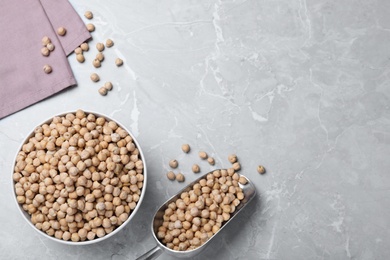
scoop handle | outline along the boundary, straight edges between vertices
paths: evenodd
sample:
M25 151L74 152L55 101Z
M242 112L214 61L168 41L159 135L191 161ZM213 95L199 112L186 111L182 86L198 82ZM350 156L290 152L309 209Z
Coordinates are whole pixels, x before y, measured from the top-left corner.
M162 250L159 246L156 246L141 256L136 259L137 260L151 260L155 259L161 255L163 251Z

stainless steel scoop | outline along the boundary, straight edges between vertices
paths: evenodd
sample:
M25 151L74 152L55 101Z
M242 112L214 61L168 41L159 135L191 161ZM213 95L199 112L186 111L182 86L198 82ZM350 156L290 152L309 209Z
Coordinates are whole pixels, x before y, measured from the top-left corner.
M183 189L164 203L156 212L151 226L153 236L157 242L157 246L156 246L138 258L136 260L150 260L155 259L164 252L175 257L186 258L192 257L198 254L205 249L206 245L208 245L211 240L215 238L218 234L247 204L254 198L256 194L256 190L254 185L249 179L244 176L248 181L246 185L238 184L242 189L245 196L241 202L236 208L235 212L231 213L230 219L222 225L218 232L217 232L201 246L193 250L187 251L179 251L173 250L167 247L157 238L158 228L162 225L163 221L163 216L165 211L170 203L180 198L180 194L190 190L194 184L198 182L202 179L206 179L206 175L213 172L210 172L205 174L188 185Z

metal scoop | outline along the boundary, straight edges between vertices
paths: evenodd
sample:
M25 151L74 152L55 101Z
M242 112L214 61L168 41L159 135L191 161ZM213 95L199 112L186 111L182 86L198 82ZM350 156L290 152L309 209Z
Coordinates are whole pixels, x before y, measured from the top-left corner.
M248 181L246 185L239 184L245 196L244 198L236 208L236 210L230 215L230 219L224 223L218 231L209 239L203 244L195 249L188 251L179 251L173 250L167 247L157 238L158 228L162 225L163 221L163 216L170 203L177 200L180 196L181 193L191 190L193 185L198 182L202 179L206 179L206 175L213 172L210 172L205 174L199 178L188 185L183 189L164 203L156 212L151 226L152 232L154 238L157 242L157 246L156 246L138 258L136 260L150 260L155 259L159 256L164 252L170 255L181 258L187 258L192 257L198 254L205 249L206 245L226 226L256 195L256 190L254 185L249 179L244 176Z

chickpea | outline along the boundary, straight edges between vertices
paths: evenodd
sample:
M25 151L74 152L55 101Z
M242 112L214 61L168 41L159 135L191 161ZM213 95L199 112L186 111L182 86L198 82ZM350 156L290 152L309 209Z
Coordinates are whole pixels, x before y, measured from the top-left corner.
M54 51L55 47L52 43L48 43L46 46L47 48L50 52Z
M125 222L127 220L128 216L128 214L126 213L122 213L118 218L120 221Z
M63 231L62 239L66 241L70 240L71 239L71 235L70 232L66 231L64 233Z
M92 195L96 198L101 198L102 196L102 191L99 189L94 189L92 193Z
M167 233L164 239L165 239L165 241L169 243L170 242L172 242L173 238L172 234L171 233Z
M116 66L118 66L118 67L123 65L123 60L119 58L118 57L115 61Z
M136 206L136 202L134 201L133 201L128 204L130 209L130 210L134 210Z
M82 228L78 230L78 235L82 241L84 239L87 237L87 233L88 233L86 229L84 228Z
M100 79L99 75L95 73L92 73L90 77L93 82L98 82Z
M160 230L157 234L157 236L159 239L163 239L166 235L166 233L161 231Z
M89 50L89 46L87 42L85 42L80 45L80 49L83 51L88 51Z
M112 130L116 130L118 127L117 123L113 121L109 121L108 124L108 125Z
M24 204L26 201L26 197L24 196L17 196L17 200L19 204Z
M176 176L176 180L179 182L184 182L185 178L183 174L182 173L178 173Z
M178 166L178 161L173 159L174 160L170 160L169 162L169 166L172 168L177 168Z
M95 217L93 220L93 225L96 227L100 227L102 224L102 219L98 217Z
M79 47L77 47L74 51L74 52L77 56L77 54L82 54L83 52L83 50Z
M237 162L237 156L234 154L230 154L228 157L229 162L233 164Z
M242 200L244 199L244 193L242 192L238 192L237 195L237 199Z
M208 156L206 152L202 151L201 150L198 154L200 158L204 160L208 158Z
M215 165L215 161L213 157L208 157L207 160L210 165Z
M50 43L51 43L51 39L49 37L45 36L42 38L42 45L45 46Z
M15 193L19 196L20 196L24 195L25 192L23 188L16 188Z
M181 146L181 150L186 153L189 153L191 149L190 145L188 144L184 144Z
M196 207L192 207L194 208L191 208L190 212L191 216L196 217L199 215L199 209Z
M200 239L196 237L195 237L191 240L192 244L192 245L196 246L196 247L200 245L201 243Z
M122 205L118 206L117 206L115 210L115 215L119 217L124 211L124 206Z
M200 168L199 165L195 164L193 165L192 166L192 171L195 173L199 173L200 172Z
M96 54L96 59L100 62L102 62L104 60L104 56L102 52L98 52L97 56Z
M42 55L47 57L48 55L49 57L50 52L48 48L45 46L46 47L42 47L41 50Z
M95 232L91 231L90 230L87 234L87 239L89 240L93 240L95 238L96 234Z
M64 232L60 230L56 230L54 236L58 239L62 239L63 235Z
M142 169L143 169L144 165L143 167L143 162L140 160L139 160L135 162L135 167L136 165L137 170Z
M102 222L102 227L106 228L110 228L112 225L110 219L106 218L104 218Z
M100 52L102 52L104 49L104 44L102 43L97 43L96 45L96 49Z
M267 171L265 169L264 166L260 165L259 165L257 168L258 173L263 174Z
M35 200L40 203L43 203L45 200L44 196L42 194L38 194L35 196Z
M101 61L99 59L95 58L92 63L95 68L97 68L101 67Z
M84 16L88 19L92 19L93 17L93 13L90 11L86 11L84 14Z
M49 65L44 65L43 70L46 74L50 74L52 71L52 67Z
M66 33L66 29L63 27L59 27L57 30L57 34L61 36L64 36Z
M201 211L201 217L203 218L207 218L205 219L209 218L210 213L209 212L207 209L205 209Z
M239 179L239 183L243 185L245 185L249 182L247 180L244 176L240 176Z
M34 192L30 191L32 190L27 190L25 193L26 198L29 199L33 199L35 195Z
M230 168L226 170L228 171L227 172L228 176L233 176L234 172L235 174L235 169L234 168Z
M80 239L80 235L79 237L78 233L72 233L71 236L71 240L74 242L78 242Z
M107 39L106 42L106 47L110 48L111 47L115 44L114 43L111 39Z
M86 60L85 59L84 55L80 53L81 54L77 54L76 56L76 60L80 63L82 63Z

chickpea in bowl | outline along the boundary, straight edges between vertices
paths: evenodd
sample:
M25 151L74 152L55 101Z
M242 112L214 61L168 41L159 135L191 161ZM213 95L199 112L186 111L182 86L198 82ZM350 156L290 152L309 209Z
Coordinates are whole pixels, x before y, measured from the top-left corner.
M12 175L15 198L22 215L31 226L41 234L51 239L62 243L76 245L90 244L101 241L119 232L131 219L139 208L145 193L147 175L146 166L141 148L133 136L124 126L107 116L97 113L78 110L77 111L58 115L37 126L29 135L21 145L16 156Z

